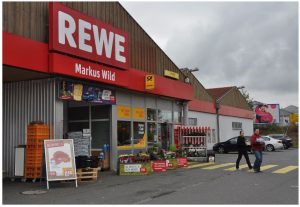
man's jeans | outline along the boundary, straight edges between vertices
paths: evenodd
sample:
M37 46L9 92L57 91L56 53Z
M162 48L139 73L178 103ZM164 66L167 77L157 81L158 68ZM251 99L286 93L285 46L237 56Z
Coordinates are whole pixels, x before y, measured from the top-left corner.
M262 151L254 151L256 159L254 163L253 169L256 171L260 171L260 167L262 162Z

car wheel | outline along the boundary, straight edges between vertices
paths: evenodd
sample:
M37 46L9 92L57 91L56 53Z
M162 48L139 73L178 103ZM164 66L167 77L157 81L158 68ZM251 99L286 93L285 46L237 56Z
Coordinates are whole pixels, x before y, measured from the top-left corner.
M274 151L275 147L274 149L274 146L269 144L269 145L266 146L266 150L269 151L267 152Z
M288 148L286 144L283 144L283 148L285 149L289 149Z
M224 147L220 146L218 150L218 152L222 154L223 153L225 153L225 151Z

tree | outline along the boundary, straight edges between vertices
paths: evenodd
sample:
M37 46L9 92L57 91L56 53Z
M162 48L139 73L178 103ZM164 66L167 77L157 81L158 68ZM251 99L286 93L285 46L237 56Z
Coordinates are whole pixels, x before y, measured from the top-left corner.
M249 94L246 90L242 89L241 92L241 93L244 97L246 100L248 104L251 109L253 108L253 100L254 102L253 98L251 98Z

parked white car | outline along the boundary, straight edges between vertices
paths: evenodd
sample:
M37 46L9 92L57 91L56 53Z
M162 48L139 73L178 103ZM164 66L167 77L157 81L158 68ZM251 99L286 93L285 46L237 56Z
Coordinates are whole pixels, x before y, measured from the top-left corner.
M281 140L275 139L269 136L264 136L260 137L263 138L265 143L265 150L268 151L274 151L280 149L284 149L283 144Z

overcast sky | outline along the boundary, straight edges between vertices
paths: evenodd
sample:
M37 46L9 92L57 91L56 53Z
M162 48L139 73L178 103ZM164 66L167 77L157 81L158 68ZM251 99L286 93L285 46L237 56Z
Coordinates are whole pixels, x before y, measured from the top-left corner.
M278 103L283 107L290 105L298 105L298 2L276 2L249 2L163 2L120 2L124 7L150 36L165 52L178 67L200 68L199 72L194 73L200 82L207 88L231 86L244 86L254 100L267 103Z

